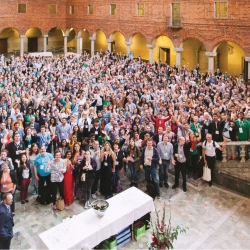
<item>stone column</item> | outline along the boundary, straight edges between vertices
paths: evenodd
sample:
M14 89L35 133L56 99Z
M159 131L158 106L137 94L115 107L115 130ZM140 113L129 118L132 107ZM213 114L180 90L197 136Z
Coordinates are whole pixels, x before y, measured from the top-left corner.
M125 42L126 46L127 46L126 51L127 55L130 54L130 48L132 44L132 42Z
M148 44L147 43L147 48L149 48L149 63L153 64L152 63L154 62L153 57L153 49L156 47L154 45Z
M113 39L112 41L112 39L108 39L106 40L108 44L108 48L109 52L111 52L112 46Z
M77 46L76 52L77 54L81 54L82 52L82 37L80 36L76 36Z
M176 51L176 61L175 65L178 67L179 66L181 66L181 52L183 52L183 48L174 48L174 51Z
M248 62L248 72L247 79L248 77L247 81L248 80L250 79L250 57L245 57L245 61Z
M96 38L89 37L91 38L89 38L91 41L91 56L93 56L95 51L95 42Z
M24 55L24 41L25 35L20 35L20 57L23 57Z
M64 35L64 54L67 54L67 47L68 39L67 41L68 35Z
M208 56L208 72L214 74L214 57L216 56L216 52L206 52L205 55Z
M43 51L46 52L47 50L47 41L48 35L43 35Z

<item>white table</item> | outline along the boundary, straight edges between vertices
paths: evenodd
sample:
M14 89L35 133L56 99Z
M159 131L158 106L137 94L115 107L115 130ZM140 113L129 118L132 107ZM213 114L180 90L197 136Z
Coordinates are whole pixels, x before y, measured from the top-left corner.
M35 53L30 53L27 55L32 57L35 56L33 57L37 56L52 57L53 57L53 56L52 52L33 52Z
M152 198L140 190L134 187L132 187L108 200L109 206L105 214L102 218L98 218L92 208L78 215L66 222L60 224L40 234L38 238L37 249L81 249L82 244L87 244L92 248L111 236L114 235L146 214L155 210L154 204Z

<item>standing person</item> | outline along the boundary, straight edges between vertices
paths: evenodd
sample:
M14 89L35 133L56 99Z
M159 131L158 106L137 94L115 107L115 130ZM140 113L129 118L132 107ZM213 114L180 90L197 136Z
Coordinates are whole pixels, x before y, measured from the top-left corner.
M12 161L13 160L9 157L7 157L7 151L8 150L5 149L1 150L0 161L0 171L1 171L3 170L2 165L3 163L7 161L11 170L15 169L14 168Z
M72 161L73 167L73 171L75 182L75 187L74 194L76 199L82 200L82 190L81 185L79 181L79 178L77 178L79 175L79 171L78 164L79 166L81 162L84 157L84 153L81 148L79 144L78 143L74 144L74 145Z
M174 146L174 155L175 159L173 163L174 163L175 167L175 183L172 187L172 189L176 189L179 185L179 179L180 173L181 171L183 182L183 191L186 192L187 192L186 182L187 166L188 161L189 163L190 155L190 149L191 145L189 141L189 135L187 135L186 138L186 144L185 142L185 138L183 137L179 137L178 140L178 144L177 142Z
M116 161L115 156L111 148L111 146L109 142L105 142L104 145L103 149L101 151L100 159L101 163L100 180L100 191L105 197L105 199L107 199L113 196L111 186L112 186L111 179L112 176L112 172L115 172L115 165Z
M57 126L57 136L60 143L64 138L68 143L70 135L71 127L67 122L67 120L64 116L64 118L62 118L62 123Z
M143 148L142 153L140 159L140 168L143 169L144 167L146 181L149 182L151 181L151 177L156 188L157 198L160 199L160 195L159 182L156 176L157 163L158 164L160 160L159 151L154 147L153 146L153 141L150 137L147 141L147 146Z
M134 186L137 187L138 185L137 183L139 179L138 176L140 169L140 158L141 154L139 149L135 144L135 142L133 138L131 138L129 142L129 145L127 149L127 158L126 160L130 169L131 175L131 182L130 186Z
M46 152L46 148L45 146L41 146L40 149L40 153L36 158L34 164L34 171L36 180L38 180L38 194L37 201L38 203L41 197L41 196L45 189L45 181L48 188L51 189L51 180L50 182L51 176L51 171L50 164L53 159L54 161L54 158L52 154Z
M63 198L64 198L64 173L66 172L66 168L65 161L61 158L61 154L60 151L56 150L55 153L55 158L53 161L52 160L50 165L51 171L51 186L52 194L53 210L57 210L56 203L57 188L58 190L59 188L60 197Z
M14 197L16 189L17 179L16 174L14 170L10 170L7 162L4 162L3 165L3 171L0 172L0 185L1 197L2 201L3 199L4 194L9 193L11 193L13 197L13 201L10 208L11 208L11 212L13 217L15 214L15 206Z
M99 142L95 140L92 151L91 149L90 151L91 153L91 157L95 160L97 165L95 173L94 180L91 191L92 197L94 199L98 198L96 196L96 195L100 195L100 192L98 190L98 183L100 179L100 171L101 167L100 154L100 149Z
M37 144L33 143L31 146L28 156L29 163L31 171L32 177L30 185L34 187L34 189L32 193L33 195L37 194L38 188L38 181L36 179L34 169L34 163L37 156L39 152Z
M66 171L64 174L64 199L65 205L69 205L68 206L72 204L74 200L73 193L74 184L74 180L72 172L73 170L73 166L71 160L72 156L72 152L71 151L67 151L65 154L65 159L64 159L66 167Z
M169 187L168 182L168 171L170 163L171 160L173 164L174 157L173 156L173 144L169 142L169 140L168 136L165 135L163 138L163 141L158 143L157 148L159 152L160 157L159 166L159 176L160 182L159 186L162 187L163 187L163 182L166 188L168 188Z
M37 138L38 146L41 148L43 145L46 149L47 150L49 145L51 141L51 139L50 134L46 132L46 129L44 125L42 126L41 126L40 130L41 132L37 134Z
M5 193L2 198L2 202L0 202L0 249L10 249L11 240L13 237L13 225L14 227L13 217L10 212L10 206L12 205L13 201L13 197L11 193Z
M167 115L169 116L165 118L162 117L162 112L158 112L157 117L156 119L151 113L151 118L154 123L155 121L155 131L158 131L159 127L162 127L164 131L165 129L165 125L166 121L170 120L172 116L171 114Z
M94 180L94 173L96 169L97 165L94 159L90 157L92 156L91 155L90 151L86 151L85 154L85 158L84 158L79 166L79 176L78 176L80 183L81 181L82 188L83 198L85 202L85 209L86 209L92 206L91 205L89 201L91 196L91 190Z
M212 136L211 134L207 134L206 136L206 140L204 141L202 146L203 150L202 153L204 161L204 162L211 170L211 180L209 183L210 188L212 185L212 174L214 170L214 168L216 161L216 157L215 159L216 153L216 149L218 149L221 151L223 151L226 143L227 142L223 141L222 147L215 141L212 140Z
M20 177L21 181L21 185L20 196L21 204L24 204L29 202L28 197L28 189L32 176L32 175L29 163L25 154L23 154L21 155L21 159L22 160L18 161L18 170Z

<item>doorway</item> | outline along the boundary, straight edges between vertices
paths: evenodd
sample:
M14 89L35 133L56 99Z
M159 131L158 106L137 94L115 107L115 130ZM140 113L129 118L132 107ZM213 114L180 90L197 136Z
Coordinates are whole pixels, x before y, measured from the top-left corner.
M159 50L158 57L160 62L161 60L161 63L165 63L166 62L169 66L170 64L170 48L160 47L159 46Z
M32 38L28 38L28 52L37 52L38 50L38 38L36 37Z
M0 39L0 54L4 54L8 52L7 49L7 39Z

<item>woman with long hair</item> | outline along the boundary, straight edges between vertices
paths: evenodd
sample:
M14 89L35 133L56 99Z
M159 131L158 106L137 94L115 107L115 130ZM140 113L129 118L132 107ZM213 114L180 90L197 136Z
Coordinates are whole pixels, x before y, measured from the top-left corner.
M35 177L34 168L34 163L36 158L39 153L38 145L35 143L33 143L30 148L28 158L31 171L32 177L32 179L30 185L34 187L34 189L32 193L33 195L37 194L38 190L37 191L38 186L38 182Z
M62 139L60 145L61 146L57 149L61 152L62 159L63 157L64 159L65 153L69 150L71 149L69 147L66 139Z
M105 199L107 199L113 196L111 186L111 182L112 172L115 172L115 167L116 161L114 153L111 148L111 146L109 142L105 142L104 145L103 149L101 150L100 159L101 163L100 180L100 191L105 197Z
M65 155L64 159L66 167L66 171L64 174L64 199L65 205L70 205L73 203L74 199L73 192L74 194L74 180L72 170L73 172L72 157L72 153L71 151L67 151L65 154Z

